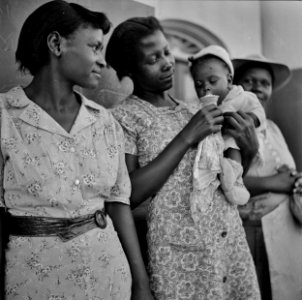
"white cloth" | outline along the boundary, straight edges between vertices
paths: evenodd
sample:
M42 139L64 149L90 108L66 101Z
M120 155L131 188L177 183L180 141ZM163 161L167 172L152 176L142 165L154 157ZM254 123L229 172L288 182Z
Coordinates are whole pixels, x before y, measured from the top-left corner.
M289 209L289 201L284 201L274 210L270 213L266 215L261 219L262 223L266 249L268 253L269 264L269 268L271 276L271 280L272 296L273 300L302 300L302 257L301 253L302 249L302 227L297 225L294 221Z
M302 229L297 227L289 210L288 204L290 199L287 194L273 193L266 193L251 198L247 204L238 208L243 219L252 220L257 220L261 219L265 243L269 264L271 287L273 300L302 300L302 263L301 259L302 239ZM263 161L260 161L259 157L255 158L247 174L247 175L260 177L273 175L277 173L277 168L284 164L293 169L297 168L284 138L278 126L272 120L267 120L267 128L258 138L264 144Z
M221 160L223 157L223 151L229 148L239 149L234 139L229 136L222 137L221 133L217 133L207 137L198 144L198 150L195 159L193 169L193 190L190 197L191 211L193 219L198 219L198 214L201 212L205 212L210 206L215 190L219 187L220 183L217 176L221 171ZM265 128L266 120L264 109L256 96L252 93L244 91L241 86L233 86L219 107L224 112L231 111L235 112L240 110L246 113L253 113L258 117L260 124L259 130ZM194 112L203 107L203 103L200 103L199 107L192 107L193 112Z

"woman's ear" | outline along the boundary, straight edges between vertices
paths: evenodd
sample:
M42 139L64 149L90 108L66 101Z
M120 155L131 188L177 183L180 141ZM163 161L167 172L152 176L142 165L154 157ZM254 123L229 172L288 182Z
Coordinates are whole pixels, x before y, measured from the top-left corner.
M62 52L61 50L62 50L61 46L62 38L58 32L56 31L54 31L49 34L47 38L47 44L49 49L55 56L60 57Z

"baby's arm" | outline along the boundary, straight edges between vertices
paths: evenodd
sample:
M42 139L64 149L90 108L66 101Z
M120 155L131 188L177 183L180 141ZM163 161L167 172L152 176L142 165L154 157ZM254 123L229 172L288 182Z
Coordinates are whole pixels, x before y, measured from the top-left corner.
M254 122L256 128L263 127L266 122L266 115L264 109L262 105L255 94L249 92L245 92L245 98L246 100L241 110L251 116Z
M243 205L247 203L250 197L250 195L248 191L244 185L242 177L243 169L241 163L241 154L239 149L229 148L224 151L224 157L221 162L222 170L220 175L220 179L221 187L224 193L226 198L230 203L238 205Z

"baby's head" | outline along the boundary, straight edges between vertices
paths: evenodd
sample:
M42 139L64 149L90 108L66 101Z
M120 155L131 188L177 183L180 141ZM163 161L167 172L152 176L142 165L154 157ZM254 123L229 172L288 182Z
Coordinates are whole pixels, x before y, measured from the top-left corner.
M211 94L219 96L218 104L220 104L223 100L226 95L232 87L232 83L234 72L233 66L231 61L229 55L225 49L219 46L215 45L210 46L206 47L194 55L189 58L191 75L192 75L196 92L199 98L203 97L208 94Z

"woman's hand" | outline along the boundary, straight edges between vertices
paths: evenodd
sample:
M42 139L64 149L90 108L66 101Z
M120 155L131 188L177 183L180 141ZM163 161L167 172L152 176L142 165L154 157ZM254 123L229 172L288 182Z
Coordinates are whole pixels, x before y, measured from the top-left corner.
M302 226L302 194L301 192L299 192L294 193L290 200L290 209L293 216L297 223L301 226Z
M280 193L284 193L291 194L293 191L295 184L296 180L296 176L293 176L291 170L286 170L278 169L278 173L272 176L271 177L271 191L273 192Z
M294 188L293 191L293 195L290 200L290 209L293 216L297 223L301 226L302 226L302 175L301 171L299 174L297 171L291 171L292 176L296 177L295 178Z
M223 134L227 134L233 137L241 151L243 168L244 170L244 174L247 172L250 165L259 148L258 138L257 138L253 119L247 114L241 111L236 112L228 112L224 113L224 125L222 129Z
M154 300L154 299L151 293L149 286L141 287L143 286L138 286L135 284L133 284L132 291L131 300Z
M221 110L214 105L210 104L197 112L192 118L182 131L181 135L188 145L192 146L202 140L207 136L213 133L217 133L221 130L224 119Z

